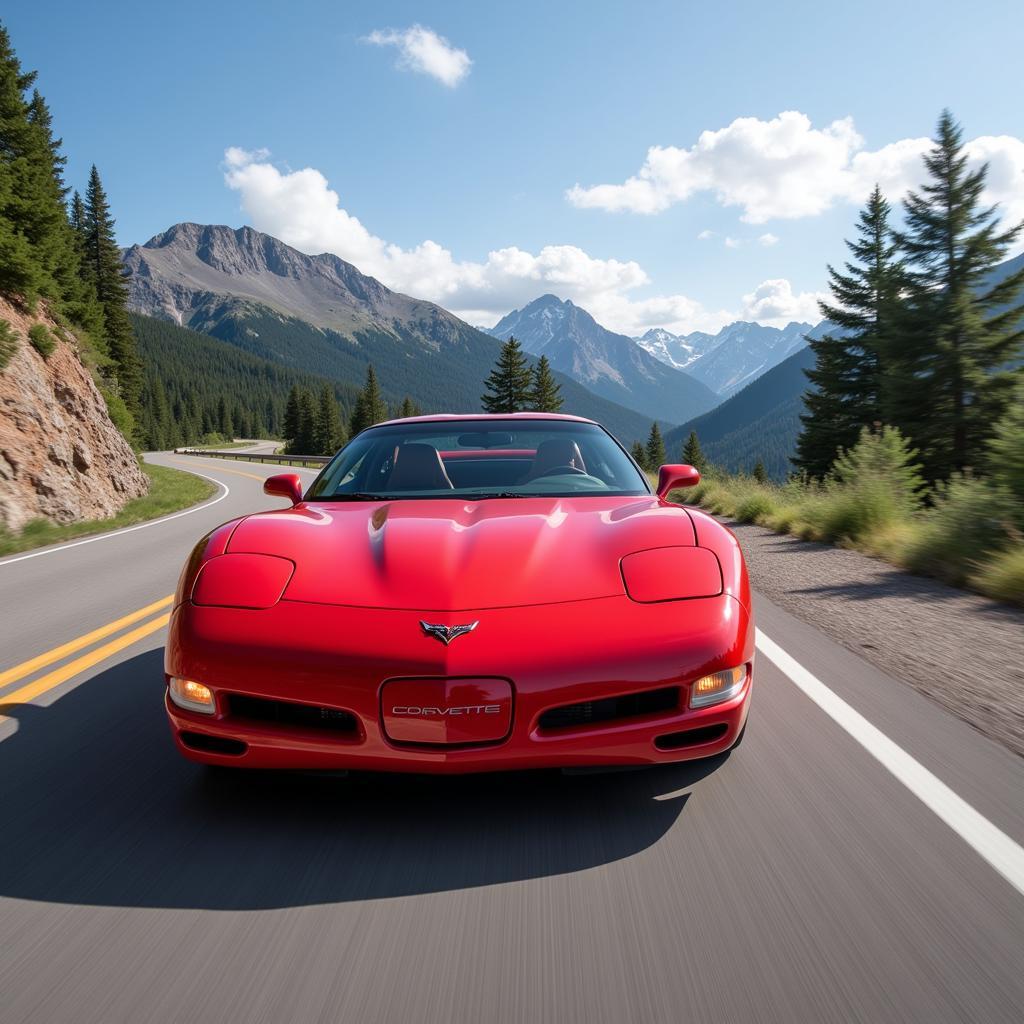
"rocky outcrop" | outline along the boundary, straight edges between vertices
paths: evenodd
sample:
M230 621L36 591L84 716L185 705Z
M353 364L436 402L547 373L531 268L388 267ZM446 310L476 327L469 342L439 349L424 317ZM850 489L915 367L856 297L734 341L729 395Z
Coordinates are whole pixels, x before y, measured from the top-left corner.
M58 523L113 517L129 500L146 494L148 483L129 444L110 420L105 403L90 374L80 360L73 340L65 341L55 334L56 347L46 360L28 342L29 327L40 321L53 331L55 325L44 316L30 317L0 298L0 318L8 322L19 338L15 353L0 374L0 525L16 532L33 519L42 518Z

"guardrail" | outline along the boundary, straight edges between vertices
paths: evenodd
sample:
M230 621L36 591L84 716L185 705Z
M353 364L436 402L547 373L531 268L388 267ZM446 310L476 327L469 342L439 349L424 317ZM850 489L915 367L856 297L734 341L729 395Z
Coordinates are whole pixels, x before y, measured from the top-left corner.
M242 461L276 464L291 466L324 466L331 460L331 456L299 455L290 455L271 453L249 453L189 448L177 448L174 453L199 457L221 458Z

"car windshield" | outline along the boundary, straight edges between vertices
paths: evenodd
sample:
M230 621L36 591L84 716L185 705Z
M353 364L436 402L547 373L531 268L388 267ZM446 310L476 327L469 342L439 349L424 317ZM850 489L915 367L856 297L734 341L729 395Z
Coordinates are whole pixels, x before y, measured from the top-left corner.
M352 501L397 498L462 498L474 500L541 496L642 495L650 493L647 482L630 457L604 429L595 424L565 420L469 420L394 423L371 428L358 435L325 468L306 494L307 500Z

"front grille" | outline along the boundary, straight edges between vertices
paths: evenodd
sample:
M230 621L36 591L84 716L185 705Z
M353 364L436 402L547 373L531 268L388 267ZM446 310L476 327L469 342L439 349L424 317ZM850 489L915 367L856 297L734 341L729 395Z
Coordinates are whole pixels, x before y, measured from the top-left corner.
M540 729L549 730L600 724L652 714L677 710L679 705L679 687L671 687L567 705L550 709L544 712L539 719Z
M357 719L352 713L338 709L243 695L231 694L228 700L230 717L262 723L269 722L291 727L328 731L337 734L357 735L358 731Z

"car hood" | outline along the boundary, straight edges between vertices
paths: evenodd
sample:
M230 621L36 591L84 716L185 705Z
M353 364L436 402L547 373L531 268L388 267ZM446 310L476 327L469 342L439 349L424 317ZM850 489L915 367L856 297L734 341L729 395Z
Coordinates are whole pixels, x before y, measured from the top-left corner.
M290 559L297 567L284 595L285 600L423 611L454 611L541 604L616 596L624 593L619 560L634 551L663 546L694 546L694 527L686 511L648 496L622 498L601 497L464 500L412 500L383 502L305 503L284 511L258 514L245 519L233 533L227 551L264 553Z

